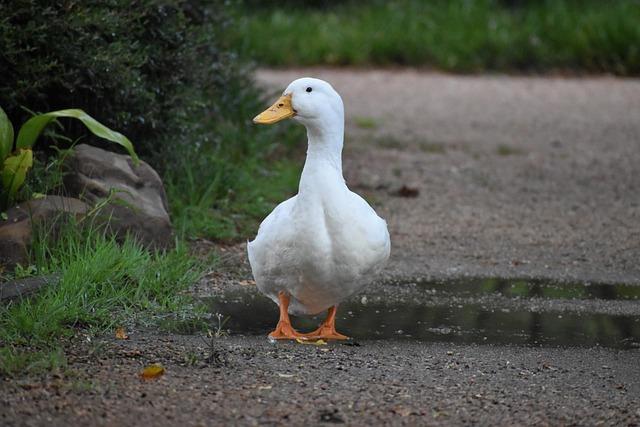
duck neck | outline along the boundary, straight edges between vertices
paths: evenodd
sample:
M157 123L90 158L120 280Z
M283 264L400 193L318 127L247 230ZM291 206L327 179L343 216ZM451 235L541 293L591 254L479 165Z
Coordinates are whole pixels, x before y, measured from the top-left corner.
M344 133L344 120L330 124L325 123L311 124L307 125L308 146L306 159L300 182L300 192L311 191L317 190L324 183L338 182L344 184L342 172L342 153Z

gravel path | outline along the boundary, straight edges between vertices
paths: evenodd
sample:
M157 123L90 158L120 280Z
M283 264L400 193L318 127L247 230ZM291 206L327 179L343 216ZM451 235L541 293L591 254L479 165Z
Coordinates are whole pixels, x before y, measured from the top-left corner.
M69 371L38 378L17 378L0 380L0 425L76 426L320 425L342 423L349 425L640 425L640 307L635 286L640 280L640 81L605 78L573 79L558 78L460 77L410 71L344 71L318 69L258 72L259 82L279 92L292 80L305 74L329 80L343 96L347 113L347 139L344 157L347 184L370 200L389 223L393 248L387 279L367 290L368 302L356 298L340 312L338 325L354 326L359 315L360 327L351 329L359 342L319 346L268 342L265 336L243 336L238 325L230 336L210 340L197 334L185 336L145 329L128 329L130 340L84 336L82 330L62 344L68 351ZM252 318L260 328L277 320L277 311L257 295L244 262L244 246L221 248L228 270L218 269L193 291L198 296L215 296L217 305L241 288L249 305L235 305L230 326ZM511 282L488 284L504 293L449 294L446 281L430 291L430 280L463 279L467 277L527 277L557 281L625 283L625 299L564 296L534 286L526 297L512 295ZM390 328L395 313L411 312L440 337L426 342L376 334L382 327L377 305L382 301L394 308L386 318ZM584 345L578 334L597 337L597 344L616 334L632 338L626 350ZM144 365L159 361L167 370L158 380L143 381L138 376ZM546 330L564 337L558 342L583 344L560 348L527 338L544 335ZM473 331L478 341L449 343L446 336ZM458 329L439 325L453 309ZM375 320L367 323L357 303ZM505 335L512 318L514 335Z
M109 340L100 344L101 351L71 359L76 373L72 381L53 378L44 383L25 381L3 386L0 404L0 425L79 426L173 425L188 426L237 425L322 425L340 423L357 426L386 425L616 425L633 426L640 420L640 370L637 366L638 353L603 349L536 349L506 346L480 346L388 341L365 341L356 346L335 345L319 346L286 343L273 346L263 337L232 337L215 340L215 349L225 356L218 364L204 361L210 354L206 345L196 337L156 335L152 333L133 334L130 341ZM137 376L146 363L161 361L167 369L165 375L157 380L143 381ZM94 342L84 350L97 347Z
M533 277L575 281L640 283L640 81L600 78L462 77L412 71L352 71L317 69L260 72L257 78L265 85L280 91L291 81L300 76L314 76L331 82L345 100L347 131L344 165L347 184L376 203L381 214L387 219L392 237L392 261L387 273L399 277L415 276L435 278L469 276ZM393 197L405 185L405 196L418 192L417 197Z

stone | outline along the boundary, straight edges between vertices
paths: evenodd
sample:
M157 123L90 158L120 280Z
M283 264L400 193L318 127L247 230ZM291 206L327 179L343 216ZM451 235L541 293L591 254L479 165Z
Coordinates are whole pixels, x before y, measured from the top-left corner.
M28 255L32 237L33 224L46 223L54 223L61 215L70 214L80 217L89 211L89 206L78 199L58 196L47 196L40 199L36 199L21 203L11 208L6 212L7 220L0 220L0 266L10 270L18 264L26 265L28 261Z
M84 144L75 147L72 153L65 162L67 172L64 179L64 183L67 193L84 201L93 206L98 206L108 200L110 202L100 209L99 215L108 220L108 228L122 240L128 234L133 236L146 247L152 249L167 249L174 245L173 229L170 219L167 199L162 180L154 169L142 160L137 166L130 156L115 153Z
M37 293L43 289L50 286L54 286L58 284L60 279L60 275L49 275L45 276L30 277L14 280L0 284L0 302L4 303L29 297Z

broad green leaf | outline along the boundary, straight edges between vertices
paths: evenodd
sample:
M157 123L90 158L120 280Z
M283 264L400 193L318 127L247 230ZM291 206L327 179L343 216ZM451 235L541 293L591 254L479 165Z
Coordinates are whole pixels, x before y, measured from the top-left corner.
M43 130L55 117L50 113L34 116L22 125L18 133L16 144L16 148L21 149L31 148Z
M95 135L102 138L118 144L125 148L136 163L139 161L132 144L129 139L120 133L112 130L97 121L82 110L78 109L67 109L36 115L23 124L19 131L16 144L17 148L31 148L45 127L53 120L60 117L75 118L79 120Z
M13 145L14 132L13 127L4 110L0 106L0 162L2 161L11 153Z
M25 180L27 172L33 165L33 154L31 149L19 149L16 154L8 157L4 160L2 172L2 183L4 191L6 191L8 195L8 200L12 200L20 187L21 187Z

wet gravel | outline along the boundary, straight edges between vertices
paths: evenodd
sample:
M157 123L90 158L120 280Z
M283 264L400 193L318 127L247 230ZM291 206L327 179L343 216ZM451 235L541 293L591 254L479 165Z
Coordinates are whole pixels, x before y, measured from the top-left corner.
M455 288L455 281L443 283L445 287L451 282L450 292L431 288L427 285L423 286L417 285L423 281L392 281L381 281L370 286L364 293L355 296L350 300L359 301L366 294L368 301L385 301L388 305L400 306L405 303L412 303L426 306L463 305L478 304L491 309L501 309L526 310L530 312L553 312L596 313L617 316L640 316L640 301L636 298L627 300L619 299L597 299L574 297L558 297L554 298L530 296L506 296L491 292L482 293L474 295L456 293ZM481 286L482 279L466 279ZM557 287L563 286L560 282Z

